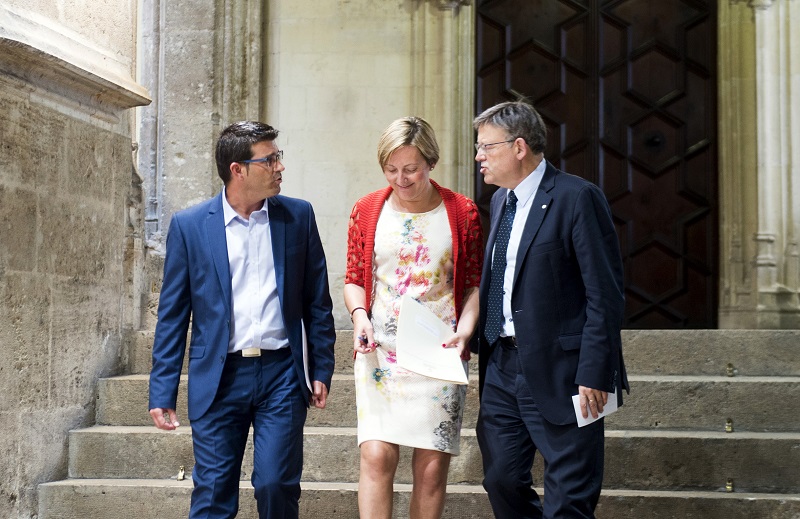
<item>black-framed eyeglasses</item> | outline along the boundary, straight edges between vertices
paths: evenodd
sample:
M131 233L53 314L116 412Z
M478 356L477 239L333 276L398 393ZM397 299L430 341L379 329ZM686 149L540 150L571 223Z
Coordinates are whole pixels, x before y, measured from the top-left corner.
M485 153L490 150L494 146L500 144L513 142L517 139L515 138L507 140L492 143L488 143L484 144L476 143L474 145L477 153L481 153L481 149Z
M284 154L283 149L276 152L263 158L238 161L238 162L246 164L255 163L262 163L269 167L274 166L278 161L282 161Z

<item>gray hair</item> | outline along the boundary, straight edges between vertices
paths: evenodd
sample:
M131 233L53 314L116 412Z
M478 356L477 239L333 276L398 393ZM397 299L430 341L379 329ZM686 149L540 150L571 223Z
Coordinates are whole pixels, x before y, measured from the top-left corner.
M546 128L541 116L529 103L521 101L500 103L487 109L474 119L473 126L476 131L486 124L492 125L502 129L508 134L509 138L523 138L534 153L542 153L546 146Z

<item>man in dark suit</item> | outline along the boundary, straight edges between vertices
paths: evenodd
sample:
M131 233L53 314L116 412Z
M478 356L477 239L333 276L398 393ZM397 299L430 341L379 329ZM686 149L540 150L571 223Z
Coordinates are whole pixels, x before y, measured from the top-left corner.
M281 161L283 154L274 143L279 131L263 123L247 121L233 124L221 132L216 149L217 170L225 185L220 195L173 215L169 230L150 381L150 413L158 429L173 430L178 426L175 410L188 326L192 324L188 374L188 416L191 423L195 462L190 518L235 518L238 508L240 470L249 430L253 426L254 464L252 478L260 519L297 518L302 464L303 428L309 404L324 409L334 367L333 348L335 337L324 253L310 203L279 195L284 167Z
M603 418L579 429L571 397L579 394L581 415L597 417L613 392L621 405L621 387L629 389L621 352L620 330L624 307L620 250L608 204L600 188L578 177L559 171L543 158L547 131L539 114L526 102L508 102L491 107L475 119L477 160L486 183L500 186L491 201L490 227L480 290L480 325L481 403L477 431L484 464L484 483L496 518L593 518L602 485L604 454ZM543 505L532 485L531 467L537 450L545 461Z

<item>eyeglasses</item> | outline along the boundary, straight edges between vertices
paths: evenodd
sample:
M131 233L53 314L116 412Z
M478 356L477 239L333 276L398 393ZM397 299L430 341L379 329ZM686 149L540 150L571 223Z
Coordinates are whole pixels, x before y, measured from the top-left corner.
M284 154L283 150L279 150L279 151L266 157L258 159L253 159L238 161L239 162L247 164L254 163L264 163L268 167L272 167L278 161L282 161Z
M512 139L484 144L475 143L474 146L477 153L481 153L482 150L484 154L485 153L493 148L492 147L499 144L513 142L517 139L515 138Z

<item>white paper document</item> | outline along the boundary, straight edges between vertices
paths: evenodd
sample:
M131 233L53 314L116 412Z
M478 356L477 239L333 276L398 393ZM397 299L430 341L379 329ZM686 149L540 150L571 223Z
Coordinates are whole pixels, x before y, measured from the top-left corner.
M308 350L307 336L303 320L301 319L302 338L303 360L304 369L305 381L309 390L313 392L313 391L309 375Z
M616 391L612 393L608 393L608 403L605 405L602 413L598 412L598 417L594 418L589 410L588 418L583 418L580 406L580 395L573 395L572 397L573 405L577 419L578 427L582 427L614 412L618 410Z
M396 346L397 364L404 369L429 377L461 384L468 384L466 362L462 361L456 348L443 348L442 344L453 334L453 330L425 306L407 295L402 296L397 326L397 342Z

